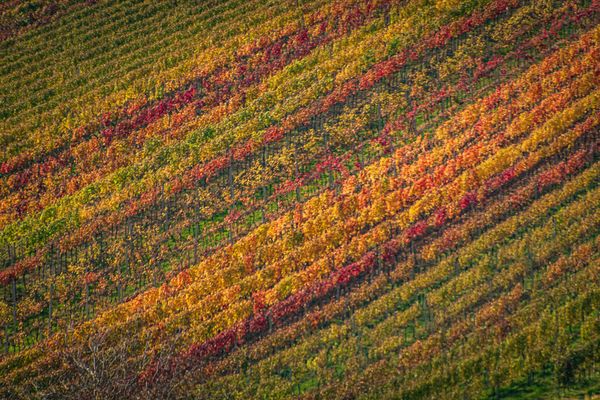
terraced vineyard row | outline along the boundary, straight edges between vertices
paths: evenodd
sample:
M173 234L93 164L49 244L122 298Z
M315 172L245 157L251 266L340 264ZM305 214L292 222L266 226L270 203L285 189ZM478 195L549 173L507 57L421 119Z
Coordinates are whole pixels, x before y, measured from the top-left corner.
M2 62L2 140L5 150L0 160L0 398L378 398L498 398L537 389L539 398L599 393L599 244L600 4L597 0L307 1L231 2L199 3L67 2L30 26L10 27L0 48L8 51ZM20 12L16 1L0 9L1 15Z

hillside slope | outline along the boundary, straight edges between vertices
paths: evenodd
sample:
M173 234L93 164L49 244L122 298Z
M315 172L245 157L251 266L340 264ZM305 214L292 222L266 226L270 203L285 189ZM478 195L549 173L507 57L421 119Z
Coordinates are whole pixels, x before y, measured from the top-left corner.
M431 399L570 398L600 394L600 84L600 0L427 0L115 1L24 1L0 5L0 292L0 398L15 399L171 399Z

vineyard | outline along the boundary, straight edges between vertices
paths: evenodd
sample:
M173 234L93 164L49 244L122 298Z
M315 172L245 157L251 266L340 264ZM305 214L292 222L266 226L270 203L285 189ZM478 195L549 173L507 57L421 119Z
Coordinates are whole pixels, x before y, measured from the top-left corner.
M200 1L6 0L0 10L0 399L518 399L595 398L600 386L600 0L206 0Z

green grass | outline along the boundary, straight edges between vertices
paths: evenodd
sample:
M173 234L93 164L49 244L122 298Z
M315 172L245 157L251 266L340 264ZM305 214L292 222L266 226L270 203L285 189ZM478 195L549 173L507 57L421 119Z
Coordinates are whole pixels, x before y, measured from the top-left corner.
M560 387L554 378L550 373L534 375L529 381L525 379L506 387L500 388L496 394L492 394L487 397L488 400L514 400L521 399L525 400L544 399L596 399L600 398L600 370L587 380L581 381L571 384L567 387Z

